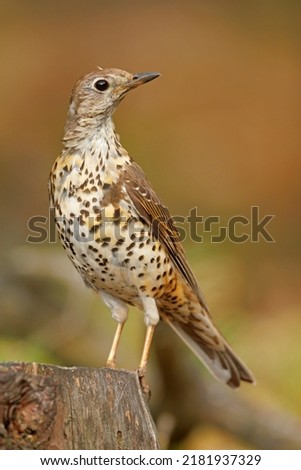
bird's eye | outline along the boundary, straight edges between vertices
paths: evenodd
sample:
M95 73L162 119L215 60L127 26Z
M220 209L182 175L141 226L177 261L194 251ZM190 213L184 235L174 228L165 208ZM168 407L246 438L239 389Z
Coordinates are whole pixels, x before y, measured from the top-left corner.
M107 81L103 79L98 79L94 84L95 89L99 91L106 91L108 89L109 85L108 81Z

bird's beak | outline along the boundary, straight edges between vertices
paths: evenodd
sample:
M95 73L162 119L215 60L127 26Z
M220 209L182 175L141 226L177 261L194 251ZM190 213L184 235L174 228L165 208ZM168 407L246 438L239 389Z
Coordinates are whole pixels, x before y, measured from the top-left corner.
M144 72L142 73L134 74L132 78L133 79L129 81L126 86L127 90L130 90L150 81L160 76L160 73L154 72Z

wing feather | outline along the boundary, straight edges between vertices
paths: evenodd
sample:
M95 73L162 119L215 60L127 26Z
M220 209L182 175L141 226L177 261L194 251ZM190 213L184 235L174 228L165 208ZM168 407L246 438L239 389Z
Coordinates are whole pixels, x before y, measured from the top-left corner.
M159 198L142 170L135 162L131 162L131 164L126 167L123 181L127 193L142 220L149 225L154 236L165 248L172 262L192 289L204 309L209 312L206 302L195 277L188 264L184 250L180 240L180 236L173 219L169 211Z

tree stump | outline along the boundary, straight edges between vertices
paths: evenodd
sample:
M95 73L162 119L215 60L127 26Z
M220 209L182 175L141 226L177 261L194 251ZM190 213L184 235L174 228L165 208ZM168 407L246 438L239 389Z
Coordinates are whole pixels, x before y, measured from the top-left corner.
M63 367L33 363L1 363L0 368L0 449L152 449L159 449L157 432L141 389L138 374L134 372L104 368L100 369L80 367Z

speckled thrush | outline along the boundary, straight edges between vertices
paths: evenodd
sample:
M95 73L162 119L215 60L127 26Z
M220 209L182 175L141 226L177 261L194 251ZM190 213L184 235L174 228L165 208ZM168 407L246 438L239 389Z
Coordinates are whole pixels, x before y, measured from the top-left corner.
M241 381L254 382L253 376L232 350L214 324L196 279L189 266L173 220L168 210L158 197L141 168L135 163L121 144L112 120L112 115L119 103L129 91L158 77L159 73L143 73L133 74L117 69L99 69L78 80L72 92L61 154L56 160L51 171L49 183L50 199L54 212L58 235L69 257L87 285L99 294L110 309L113 317L117 322L117 328L106 365L114 368L117 347L128 313L128 305L134 305L143 311L146 328L146 336L139 368L142 376L145 372L151 343L155 327L161 318L173 329L203 362L213 375L232 387L238 387Z

